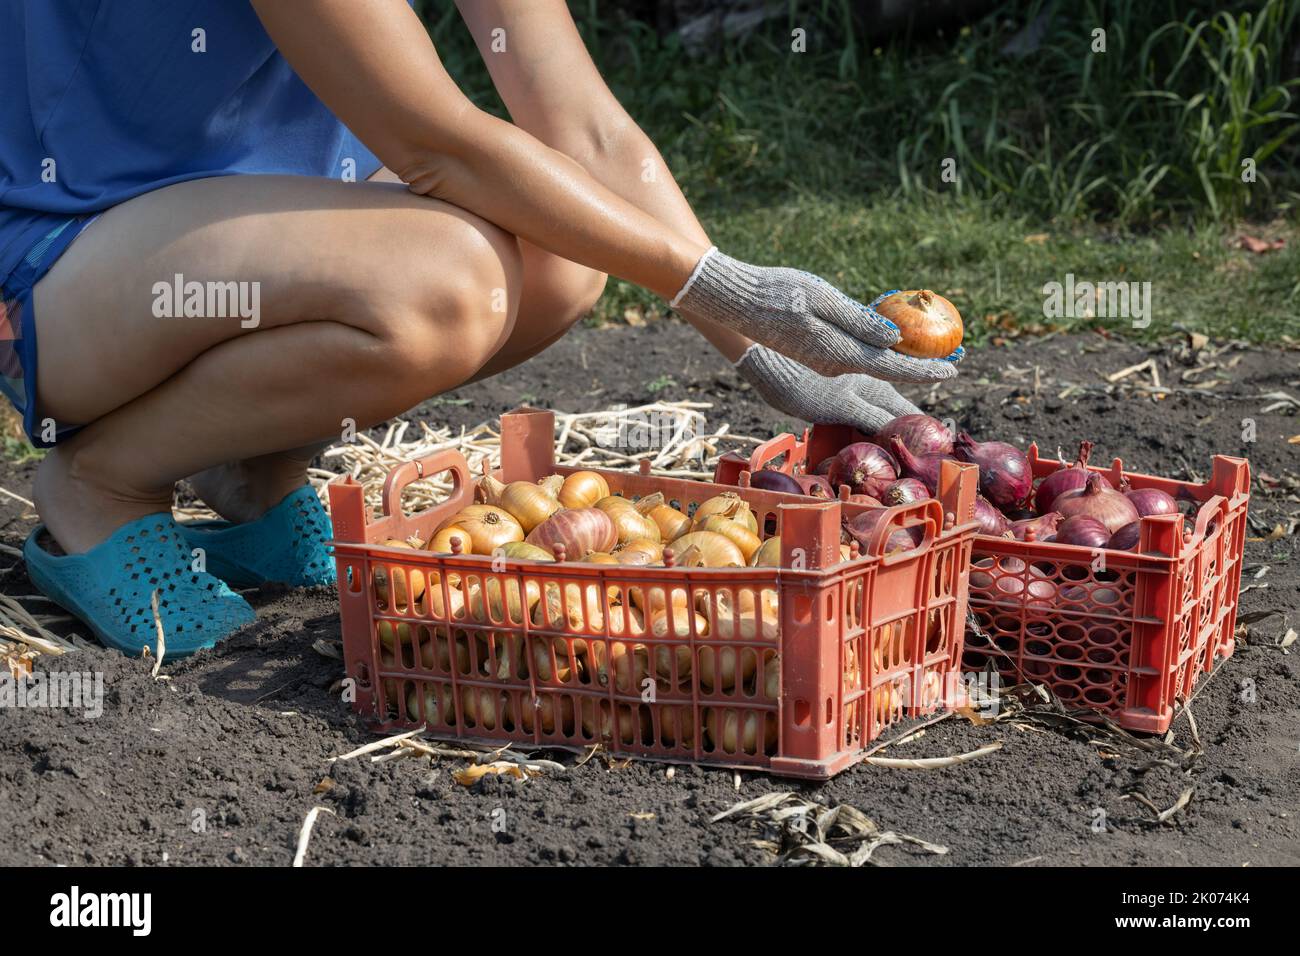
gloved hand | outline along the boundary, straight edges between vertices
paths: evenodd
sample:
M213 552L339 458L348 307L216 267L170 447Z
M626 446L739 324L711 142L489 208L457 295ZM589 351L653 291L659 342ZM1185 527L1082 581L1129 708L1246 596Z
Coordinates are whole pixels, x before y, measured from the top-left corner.
M906 356L888 349L901 338L897 326L866 305L852 299L822 279L807 272L788 268L754 266L726 256L713 247L702 257L690 279L670 303L672 307L740 333L827 376L863 372L890 381L930 382L948 379L956 375L955 361L963 354L960 350L948 359L930 360Z
M735 364L735 368L769 405L794 417L798 420L851 425L870 434L900 415L921 413L919 409L888 384L866 375L854 374L825 377L766 347L756 344L750 347Z

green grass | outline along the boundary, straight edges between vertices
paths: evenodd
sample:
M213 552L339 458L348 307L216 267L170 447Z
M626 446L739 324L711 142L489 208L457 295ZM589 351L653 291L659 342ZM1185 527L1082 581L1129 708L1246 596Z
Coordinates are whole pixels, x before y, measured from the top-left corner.
M1006 213L991 215L985 205L971 200L896 199L858 200L794 196L785 201L731 210L712 202L700 210L715 242L737 256L758 262L796 264L815 271L863 300L894 287L925 286L950 296L966 316L968 344L984 344L991 336L1046 331L1050 328L1106 328L1147 341L1180 329L1267 343L1283 333L1300 339L1300 231L1286 226L1287 246L1260 256L1229 246L1224 228L1214 225L1168 227L1143 234L1114 232L1093 224L1048 227L1031 217ZM1127 318L1045 318L1043 286L1050 281L1064 283L1068 272L1079 281L1151 282L1151 325L1137 330ZM652 302L654 297L624 282L611 282L597 309L596 321L615 321L629 305Z

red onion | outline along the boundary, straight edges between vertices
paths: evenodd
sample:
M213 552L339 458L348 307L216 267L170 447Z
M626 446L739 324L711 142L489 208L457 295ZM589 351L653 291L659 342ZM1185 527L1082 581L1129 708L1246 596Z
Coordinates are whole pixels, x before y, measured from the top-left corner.
M1127 478L1121 482L1121 491L1135 507L1140 517L1151 515L1175 514L1179 513L1178 505L1174 498L1162 490L1152 488L1134 489L1129 488Z
M859 545L865 553L869 547L873 533L888 510L883 508L865 512L844 521L844 529ZM900 550L910 550L919 544L923 536L920 528L904 529L900 528L890 533L884 544L883 553L887 554Z
M1093 447L1093 442L1085 440L1080 442L1078 454L1074 463L1067 466L1062 459L1062 467L1045 477L1039 484L1034 500L1036 509L1039 514L1045 514L1053 510L1055 498L1063 492L1083 487L1090 473L1086 467ZM1104 486L1110 488L1110 484L1103 478Z
M897 436L889 440L891 447L900 464L900 475L918 480L926 486L931 496L937 493L941 466L942 461L952 459L947 455L914 456Z
M1065 516L1084 515L1098 519L1112 534L1125 525L1139 518L1137 509L1123 494L1109 487L1101 475L1095 472L1089 474L1083 487L1061 493L1054 502L1055 510Z
M1032 531L1032 540L1040 542L1049 542L1055 540L1058 525L1062 519L1062 514L1055 512L1050 512L1039 517L1015 521L1010 524L1009 529L1015 538L1022 541L1029 540Z
M980 527L977 533L995 537L1002 537L1007 533L1008 527L1007 518L982 496L976 495L974 506L974 516Z
M1101 521L1088 515L1076 514L1060 520L1056 530L1056 543L1095 548L1103 548L1108 546L1112 534Z
M1140 535L1140 521L1134 521L1122 527L1112 535L1107 545L1111 549L1128 551L1136 548L1138 544Z
M750 477L750 487L761 490L772 491L802 495L804 491L797 481L792 477L774 469L764 469L757 472L752 473Z
M979 465L980 481L980 491L991 503L1000 508L1018 506L1025 502L1033 490L1032 475L1027 456L1011 445L1001 442L977 443L968 433L962 432L954 444L954 453L959 460Z
M876 442L885 447L890 447L890 439L897 436L911 453L920 456L939 454L946 455L952 452L953 445L952 436L948 429L938 420L924 414L908 414L894 419L878 431L875 436Z
M987 557L974 562L969 577L969 584L972 590L988 592L993 599L1012 597L1029 607L1045 608L1051 606L1055 593L1055 587L1046 573L1032 565L1027 568L1021 559L1005 556L999 558ZM1028 599L1025 599L1026 577L1028 578Z
M897 478L897 471L884 449L870 442L858 442L847 446L839 452L830 468L828 478L832 488L838 489L841 484L849 484L851 493L865 494L878 498L886 486Z
M1038 516L1036 512L1031 509L1020 507L1009 507L1001 509L1003 514L1012 522L1023 521L1032 519Z
M795 476L794 480L800 486L802 494L823 499L830 499L835 497L835 493L827 479L819 475Z
M869 506L875 508L880 508L885 505L878 499L871 496L859 494L851 494L847 500L850 503Z
M822 460L814 469L813 474L825 477L829 475L830 469L834 461L836 456L831 456Z
M916 501L929 499L931 495L925 484L915 478L899 478L886 487L881 496L882 503L889 505L896 505L909 504Z

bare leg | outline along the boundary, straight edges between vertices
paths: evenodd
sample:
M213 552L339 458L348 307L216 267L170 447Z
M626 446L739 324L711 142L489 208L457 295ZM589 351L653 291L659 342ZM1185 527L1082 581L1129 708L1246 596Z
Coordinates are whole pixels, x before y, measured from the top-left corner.
M55 538L70 552L87 550L127 521L168 507L175 481L224 462L245 461L332 438L349 418L363 428L469 379L510 338L522 279L516 239L469 213L389 186L292 177L226 177L171 186L112 209L85 234L36 288L40 411L63 423L91 423L48 455L36 478L36 504ZM244 330L237 319L158 319L152 314L152 286L179 273L187 279L260 282L261 324Z

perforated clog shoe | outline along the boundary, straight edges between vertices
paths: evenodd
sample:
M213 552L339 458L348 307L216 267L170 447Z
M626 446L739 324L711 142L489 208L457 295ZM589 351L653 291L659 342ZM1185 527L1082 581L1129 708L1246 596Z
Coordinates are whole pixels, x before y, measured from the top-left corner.
M41 524L27 538L23 550L29 576L42 592L82 620L105 645L136 656L147 646L156 656L158 640L151 604L152 592L158 591L159 616L164 630L166 659L175 659L212 645L256 619L252 607L214 574L193 571L191 552L171 514L160 512L132 521L85 554L53 555L39 543L47 530Z
M243 588L273 582L305 587L336 583L335 563L326 543L333 537L331 523L313 487L305 486L291 493L257 520L241 524L219 521L184 522L179 525L188 547L204 549L207 570L234 587Z

